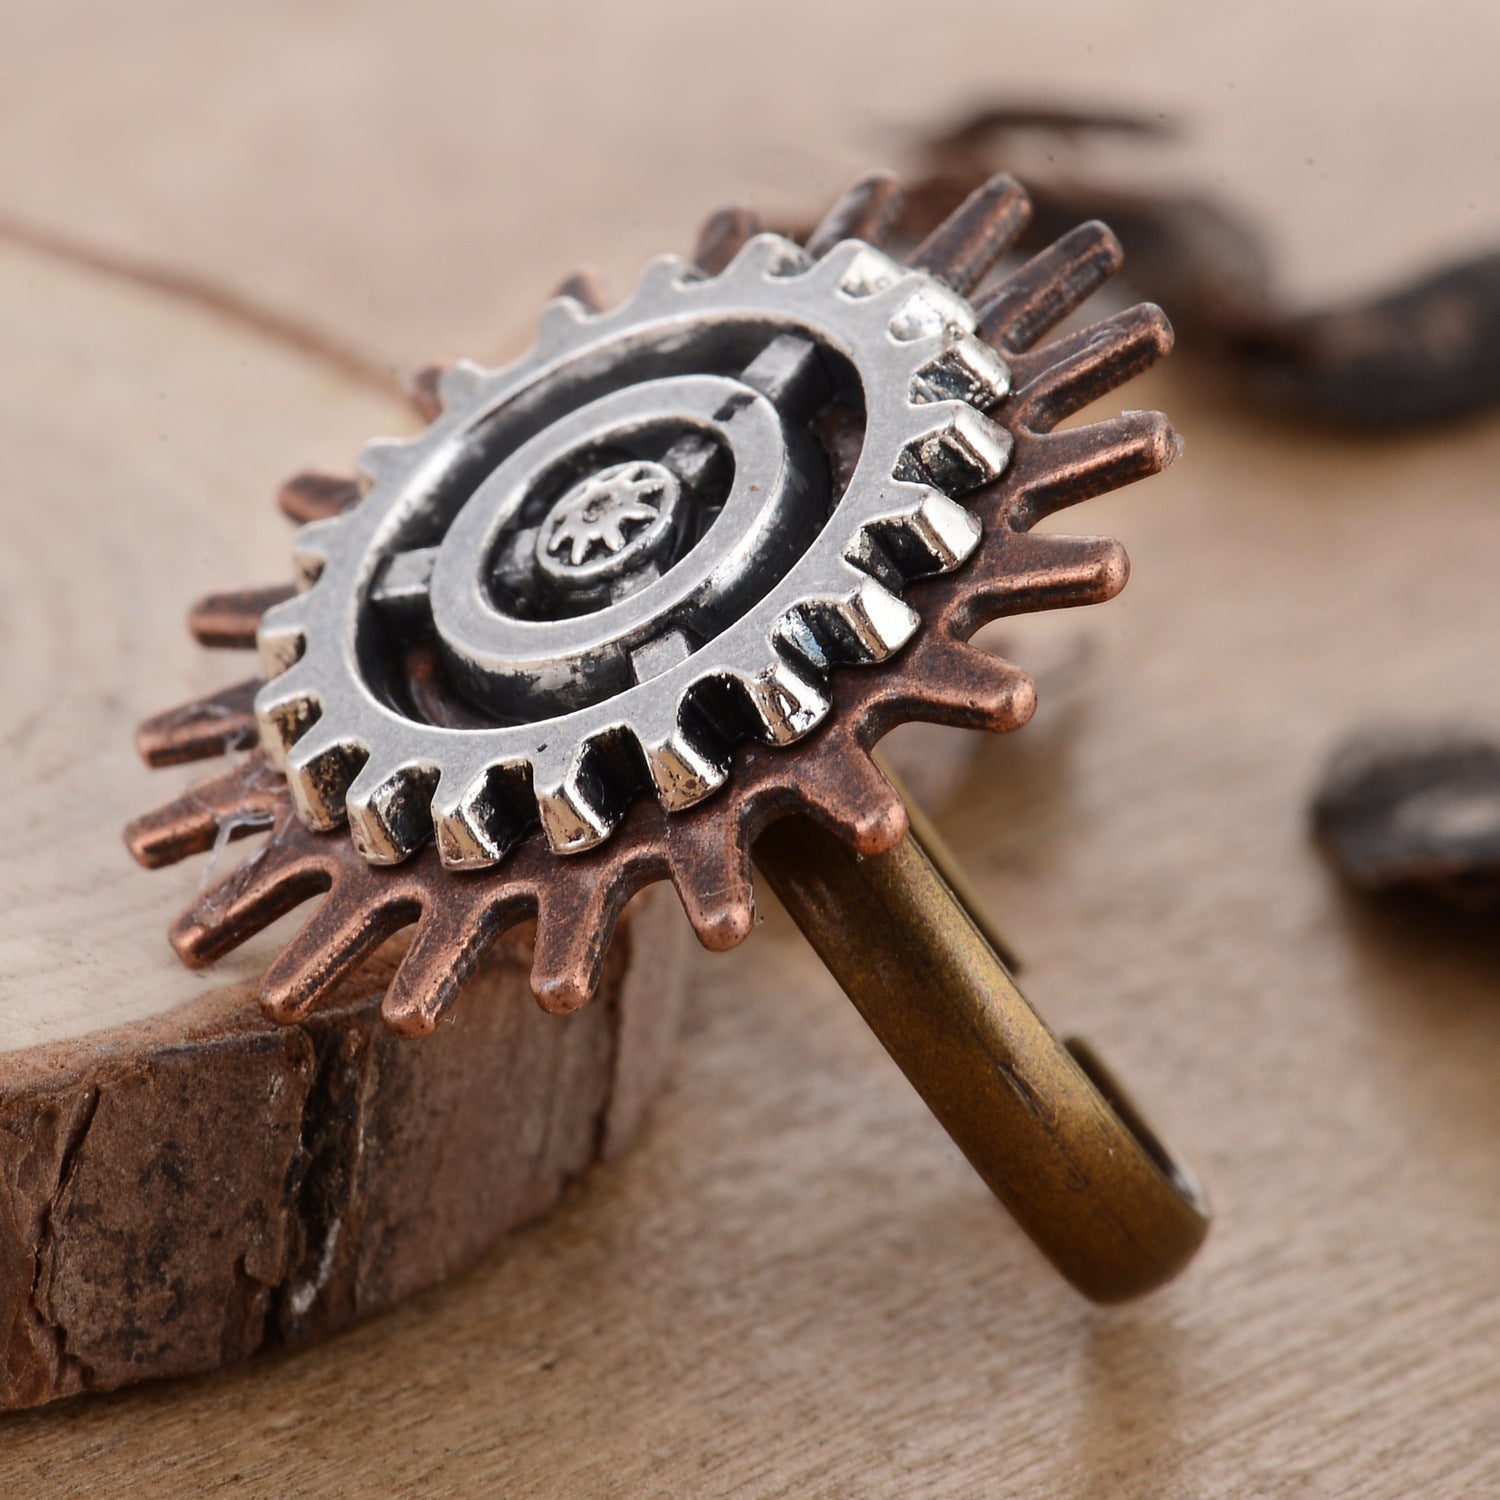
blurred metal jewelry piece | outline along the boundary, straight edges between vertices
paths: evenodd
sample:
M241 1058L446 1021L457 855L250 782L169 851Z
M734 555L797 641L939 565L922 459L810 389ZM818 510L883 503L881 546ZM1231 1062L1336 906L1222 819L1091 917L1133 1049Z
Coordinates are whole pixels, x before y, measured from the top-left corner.
M1313 831L1350 884L1367 891L1424 890L1462 910L1488 911L1500 904L1500 736L1491 725L1375 726L1349 735L1332 753L1312 804Z
M986 287L1029 212L1024 192L1003 175L980 187L901 264L881 250L899 209L898 185L883 173L855 185L801 247L734 209L710 219L693 262L654 261L630 300L611 312L591 278L573 278L546 311L534 351L502 371L461 363L423 373L415 398L431 425L413 441L373 444L361 457L367 480L302 475L283 490L281 507L298 520L297 587L211 597L194 608L193 631L209 645L258 646L270 676L146 721L139 747L153 765L260 744L236 766L131 825L127 841L140 862L157 866L269 826L267 842L178 919L171 940L186 963L207 964L315 893L329 893L262 982L268 1012L295 1021L394 931L417 926L382 1008L394 1031L430 1033L485 949L510 925L536 918L532 987L546 1009L565 1013L589 999L620 911L650 881L670 878L702 943L721 950L744 940L754 921L750 851L803 930L979 1172L1075 1286L1104 1301L1150 1289L1185 1265L1208 1228L1203 1195L1085 1048L1059 1045L1019 995L958 874L946 881L912 835L904 800L871 755L882 734L910 719L1001 731L1024 724L1035 704L1025 672L968 644L991 618L1111 598L1128 574L1123 548L1109 539L1030 533L1051 512L1161 470L1179 450L1166 418L1142 411L1056 433L1058 423L1165 354L1171 331L1158 308L1141 306L1033 351L1031 345L1118 266L1119 245L1095 223Z

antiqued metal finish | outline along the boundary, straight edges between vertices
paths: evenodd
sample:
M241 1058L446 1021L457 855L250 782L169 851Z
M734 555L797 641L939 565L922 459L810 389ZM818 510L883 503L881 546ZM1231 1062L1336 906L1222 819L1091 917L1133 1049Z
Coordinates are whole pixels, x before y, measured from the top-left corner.
M1207 1203L1195 1176L1156 1138L1087 1047L1058 1041L1026 1002L979 927L911 836L886 853L864 859L808 819L792 816L767 829L755 846L756 863L812 945L932 1111L988 1185L1068 1280L1094 1300L1111 1303L1148 1291L1178 1273L1202 1243L1209 1223Z
M1487 911L1500 904L1500 732L1475 725L1368 729L1349 736L1332 754L1311 808L1315 832L1343 874L1354 885L1372 891L1425 889L1460 909Z
M565 1013L589 999L621 909L645 883L669 878L705 947L733 947L754 925L751 849L924 1097L1059 1267L1093 1297L1127 1296L1172 1274L1204 1232L1201 1201L1101 1071L1070 1061L1022 1001L972 913L911 840L906 805L871 753L885 732L910 719L1001 731L1024 724L1035 704L1025 672L968 644L995 617L1109 599L1128 575L1124 549L1109 539L1031 532L1050 513L1165 468L1179 443L1161 414L1137 412L1057 432L1056 425L1167 352L1171 331L1158 309L1142 306L1033 349L1119 262L1105 227L1091 225L1002 278L993 271L1027 219L1026 195L1005 176L982 185L900 265L879 247L898 219L899 186L883 173L857 184L799 247L732 209L706 225L694 265L666 259L612 312L592 277L573 277L546 313L537 350L503 371L439 365L421 375L413 401L432 424L416 439L366 450L364 483L318 472L289 482L279 504L305 526L298 539L299 588L213 597L194 610L194 632L216 646L259 646L272 675L156 717L141 728L141 753L157 765L240 748L257 727L261 746L128 830L135 857L155 866L267 829L262 847L198 898L171 931L184 962L207 964L315 894L323 902L264 978L261 996L273 1017L299 1018L391 933L416 928L382 1008L397 1033L430 1033L487 947L509 926L535 918L533 987L544 1008ZM895 946L885 977L859 976L857 955ZM883 910L892 923L877 945L860 934ZM1050 1202L1086 1181L1088 1205ZM965 990L937 1001L936 976Z

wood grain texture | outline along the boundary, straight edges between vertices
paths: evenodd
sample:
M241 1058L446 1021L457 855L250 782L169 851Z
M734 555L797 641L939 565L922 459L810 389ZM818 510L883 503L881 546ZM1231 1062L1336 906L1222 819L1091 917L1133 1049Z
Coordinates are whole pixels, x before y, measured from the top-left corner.
M451 1024L421 1048L399 1041L384 1028L378 1009L395 960L378 958L344 988L336 1004L293 1028L261 1019L252 993L243 984L137 1024L9 1055L0 1082L0 1403L10 1408L163 1376L211 1372L268 1346L310 1344L471 1264L517 1225L553 1207L573 1183L628 1144L662 1078L682 994L684 931L663 901L640 907L615 948L598 998L576 1025L546 1016L532 999L525 943L500 944L469 986Z
M1123 398L1170 412L1189 449L1168 477L1089 508L1086 522L1129 543L1136 572L1122 599L1089 615L1006 628L1023 663L1082 633L1090 651L1021 735L983 746L945 829L1026 961L1026 990L1056 1025L1089 1034L1209 1181L1219 1220L1198 1265L1163 1295L1114 1312L1082 1306L1000 1214L786 923L773 912L743 950L704 966L673 1080L635 1152L474 1271L316 1349L257 1360L230 1372L13 1417L0 1424L0 1488L51 1497L136 1488L156 1494L688 1495L1459 1496L1500 1489L1500 935L1424 906L1344 896L1307 839L1303 809L1326 749L1358 720L1491 710L1497 674L1500 430L1492 419L1398 441L1348 440L1272 424L1201 368L1170 367ZM712 66L676 66L714 43L710 22L688 5L585 7L565 26L547 9L240 6L229 21L165 0L148 44L125 13L76 3L34 8L7 59L12 132L0 160L10 203L76 234L223 277L393 360L513 342L547 289L578 260L599 260L620 286L645 253L688 246L703 208L728 199L803 212L889 149L890 120L931 118L997 88L1195 111L1204 130L1171 156L1242 199L1268 222L1300 288L1347 288L1494 235L1494 12L1480 8L1084 6L1070 23L963 2L945 11L964 46L902 49L899 91L884 71L910 10L867 6L868 29L835 8L763 5ZM369 422L268 378L258 399L287 400L275 454L224 439L201 459L260 503L295 448L297 462L345 463ZM238 578L185 558L181 596ZM409 208L372 236L368 217L393 200ZM84 66L74 43L83 15L99 42ZM66 59L79 86L62 92L46 76ZM622 60L649 82L622 101Z

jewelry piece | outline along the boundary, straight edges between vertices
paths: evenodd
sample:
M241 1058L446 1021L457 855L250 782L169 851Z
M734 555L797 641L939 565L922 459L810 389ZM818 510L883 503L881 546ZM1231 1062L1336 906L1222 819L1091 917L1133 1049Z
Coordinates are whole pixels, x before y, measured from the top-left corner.
M1500 740L1490 725L1374 726L1351 733L1335 747L1312 803L1312 828L1338 870L1354 887L1372 892L1424 890L1462 911L1487 912L1500 904Z
M1172 336L1160 310L1142 305L1034 351L1036 341L1118 267L1119 245L1103 224L1084 224L1010 274L984 285L1029 214L1024 192L1003 175L982 186L902 263L886 252L901 202L895 179L876 174L853 187L802 245L731 211L709 220L694 261L654 260L629 299L611 310L588 278L574 278L545 310L532 352L499 371L460 361L418 378L423 433L366 447L361 480L299 475L280 499L298 521L296 586L209 597L193 609L192 630L205 645L259 647L267 676L146 721L138 741L148 763L163 764L258 745L230 770L131 825L127 842L141 863L159 866L259 829L266 843L182 915L170 937L185 963L208 964L316 892L327 897L263 979L263 1004L277 1020L297 1020L389 935L416 925L382 1011L397 1033L430 1033L487 947L510 925L536 917L532 987L547 1010L570 1012L594 991L617 915L644 884L670 878L703 945L731 948L754 924L750 855L910 1079L981 1174L1068 1278L1101 1301L1150 1289L1186 1264L1208 1227L1203 1195L1085 1048L1061 1046L1022 999L983 928L912 835L904 799L870 752L885 731L912 719L1004 732L1031 716L1035 689L1024 671L967 643L994 617L1111 598L1128 574L1124 550L1113 540L1030 533L1051 512L1163 469L1179 450L1166 418L1142 411L1058 433L1055 425L1164 355Z

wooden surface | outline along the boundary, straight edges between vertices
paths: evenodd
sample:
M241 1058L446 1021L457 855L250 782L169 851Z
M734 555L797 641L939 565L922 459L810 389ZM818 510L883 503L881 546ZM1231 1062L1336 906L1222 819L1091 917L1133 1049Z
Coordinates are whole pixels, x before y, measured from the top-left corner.
M685 936L680 919L660 900L636 909L594 1002L575 1024L559 1025L533 1003L526 954L516 942L498 946L466 991L465 1004L429 1047L403 1044L383 1027L378 1007L394 965L377 959L327 1008L300 1025L280 1028L261 1018L248 985L233 985L135 1024L5 1055L0 1078L0 1404L13 1408L155 1378L212 1372L267 1347L308 1345L471 1264L517 1225L548 1211L597 1164L618 1155L634 1136L670 1056L683 990Z
M0 1425L0 1488L44 1496L98 1492L298 1494L1381 1496L1488 1494L1500 1480L1500 934L1452 915L1345 898L1306 839L1304 802L1331 741L1361 720L1493 712L1497 687L1500 426L1492 418L1413 438L1342 438L1273 423L1204 369L1183 360L1116 403L1166 408L1188 440L1187 458L1163 479L1090 508L1085 524L1127 540L1136 572L1123 598L1100 611L1006 628L1018 659L1087 641L1082 678L1018 736L982 746L947 831L1025 958L1027 992L1056 1025L1090 1035L1206 1177L1219 1219L1197 1266L1159 1297L1107 1313L1080 1304L996 1209L783 919L773 914L739 953L704 964L673 1081L635 1152L475 1271L315 1350L257 1359L235 1371L9 1418ZM513 343L556 275L590 259L624 281L644 253L685 243L702 208L735 190L800 212L872 157L900 161L895 123L936 117L988 90L1067 91L1197 112L1201 136L1170 154L1262 215L1298 289L1363 286L1429 256L1500 238L1492 76L1500 19L1479 7L1273 7L1206 17L1193 5L1085 6L1067 24L966 3L944 8L959 47L908 43L908 8L735 10L734 46L693 67L727 22L684 3L506 13L480 6L201 9L166 0L140 15L79 1L19 9L4 60L3 197L33 230L206 277L385 363ZM267 371L254 399L285 402L275 440L198 427L203 404L166 402L162 457L256 496L292 464L344 461L365 432L347 397ZM282 545L269 515L258 533L229 528L182 593L228 554ZM112 389L101 369L88 408L55 419L85 423ZM55 482L108 486L83 468Z

